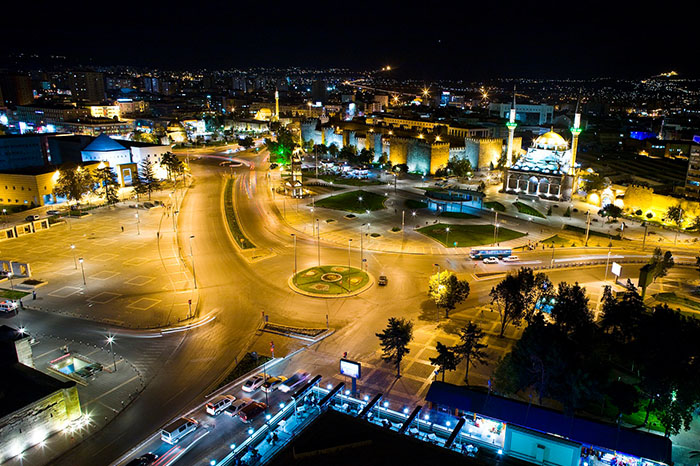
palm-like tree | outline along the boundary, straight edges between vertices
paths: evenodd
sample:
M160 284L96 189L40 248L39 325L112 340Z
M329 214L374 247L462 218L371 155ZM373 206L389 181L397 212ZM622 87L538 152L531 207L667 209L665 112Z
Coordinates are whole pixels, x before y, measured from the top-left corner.
M408 345L413 337L413 323L403 318L397 318L393 317L388 320L387 327L380 333L375 334L380 340L380 344L383 352L382 359L395 364L397 371L397 378L400 377L400 365L404 356L410 352Z
M445 373L447 371L452 371L456 369L461 360L460 356L455 353L452 349L440 342L437 342L436 347L438 355L434 358L429 358L430 363L435 366L437 366L442 375L442 380L444 383Z
M488 345L481 343L485 335L484 331L476 324L470 321L467 325L460 330L460 343L452 349L459 356L466 361L466 366L464 382L468 384L468 377L470 366L480 364L486 364L487 353L484 350Z

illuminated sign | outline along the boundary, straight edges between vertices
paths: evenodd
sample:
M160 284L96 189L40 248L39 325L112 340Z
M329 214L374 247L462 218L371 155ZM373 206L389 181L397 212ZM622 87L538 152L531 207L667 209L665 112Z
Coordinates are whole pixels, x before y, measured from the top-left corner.
M619 263L613 262L611 267L611 271L615 276L619 277L621 273L621 266Z
M361 364L357 362L345 359L340 359L340 373L355 379L359 379L361 376Z

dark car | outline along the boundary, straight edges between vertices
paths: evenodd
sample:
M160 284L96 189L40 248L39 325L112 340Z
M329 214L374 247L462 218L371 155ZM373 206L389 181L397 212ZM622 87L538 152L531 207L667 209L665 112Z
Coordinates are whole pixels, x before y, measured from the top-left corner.
M241 420L246 423L250 422L259 415L264 412L267 407L266 403L256 402L252 402L246 406L241 409L238 414Z
M386 276L382 275L378 277L378 285L381 286L386 286L388 282L388 280Z
M138 458L136 458L129 462L126 466L148 466L154 463L158 457L158 455L151 453L147 453Z

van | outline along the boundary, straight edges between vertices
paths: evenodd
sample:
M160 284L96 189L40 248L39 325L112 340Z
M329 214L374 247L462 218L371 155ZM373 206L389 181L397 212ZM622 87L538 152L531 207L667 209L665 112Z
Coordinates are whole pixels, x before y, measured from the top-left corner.
M0 301L0 313L15 313L17 310L18 306L17 302L10 300L2 300L4 301Z
M235 402L235 397L231 395L221 395L206 404L206 411L209 415L214 416L218 415L229 407L234 400Z
M181 438L196 430L199 426L196 420L190 418L182 417L161 430L161 439L165 442L173 445L179 442Z

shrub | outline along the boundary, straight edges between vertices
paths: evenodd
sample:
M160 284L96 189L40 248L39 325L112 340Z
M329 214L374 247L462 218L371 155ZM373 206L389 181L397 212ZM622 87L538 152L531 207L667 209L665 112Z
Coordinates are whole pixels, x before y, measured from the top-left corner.
M641 216L643 212L641 211L643 210L639 209L635 211L635 215L640 216Z
M648 212L646 215L647 218L649 219L653 218L653 214L652 212Z

